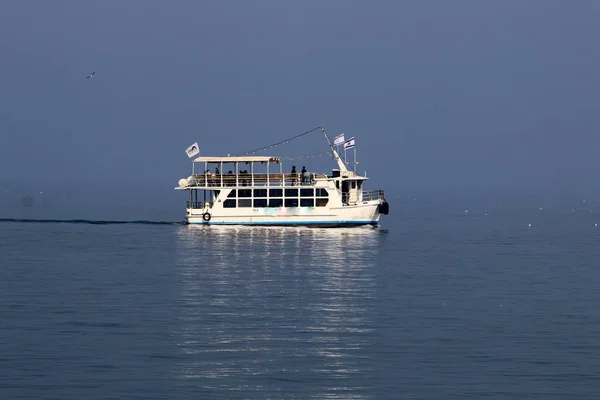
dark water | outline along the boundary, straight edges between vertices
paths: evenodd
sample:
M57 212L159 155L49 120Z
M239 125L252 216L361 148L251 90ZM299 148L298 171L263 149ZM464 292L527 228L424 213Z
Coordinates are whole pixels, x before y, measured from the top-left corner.
M175 224L113 224L0 222L0 397L4 399L189 399L193 398L318 399L483 399L593 399L600 390L600 226L600 215L589 207L521 208L512 205L476 206L468 210L439 201L407 201L396 206L380 228L351 228L347 229L192 227Z

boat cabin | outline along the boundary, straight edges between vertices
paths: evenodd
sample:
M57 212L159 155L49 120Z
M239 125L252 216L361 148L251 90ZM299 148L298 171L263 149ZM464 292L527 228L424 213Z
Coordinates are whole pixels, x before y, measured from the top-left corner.
M334 198L340 206L358 204L363 201L379 198L379 193L363 192L363 182L368 179L347 170L333 169L331 176L310 171L285 171L282 159L276 157L260 156L227 156L225 157L198 157L192 161L192 176L179 180L179 189L191 190L188 208L195 209L213 205L217 201L222 203L223 208L258 207L319 207L332 206L330 199ZM225 190L224 197L219 197Z

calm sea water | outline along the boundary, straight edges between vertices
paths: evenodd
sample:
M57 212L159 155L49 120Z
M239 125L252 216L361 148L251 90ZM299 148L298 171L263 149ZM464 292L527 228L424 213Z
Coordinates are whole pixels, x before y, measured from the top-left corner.
M263 399L537 399L592 399L600 393L600 226L600 213L586 207L476 206L468 210L435 199L392 201L392 212L379 228L340 229L204 227L141 224L111 225L0 222L0 397L4 399L201 399L240 398Z

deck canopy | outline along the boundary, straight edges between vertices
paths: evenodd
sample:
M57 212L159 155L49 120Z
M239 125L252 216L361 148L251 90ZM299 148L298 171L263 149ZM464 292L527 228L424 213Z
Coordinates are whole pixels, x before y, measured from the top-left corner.
M279 158L267 156L221 156L223 157L215 156L204 156L196 158L192 162L216 163L220 163L251 162L274 162L278 163L282 161Z

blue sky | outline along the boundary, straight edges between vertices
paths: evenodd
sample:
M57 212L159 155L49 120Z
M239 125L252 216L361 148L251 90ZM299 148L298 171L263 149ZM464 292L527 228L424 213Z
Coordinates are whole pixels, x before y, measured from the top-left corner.
M235 153L266 145L323 124L331 136L340 132L356 137L360 171L368 170L372 187L400 193L405 187L550 188L581 190L597 185L600 82L600 52L596 41L600 34L600 6L592 0L564 1L545 0L465 1L249 1L36 1L4 0L0 17L0 181L7 185L34 180L46 190L67 186L81 189L87 182L99 187L122 187L135 193L136 185L169 194L180 178L189 174L189 162L183 150L197 140L205 156ZM318 132L274 153L291 156L326 151L324 139ZM309 170L329 170L333 165L329 158L305 161ZM93 79L84 79L90 72L97 71Z

